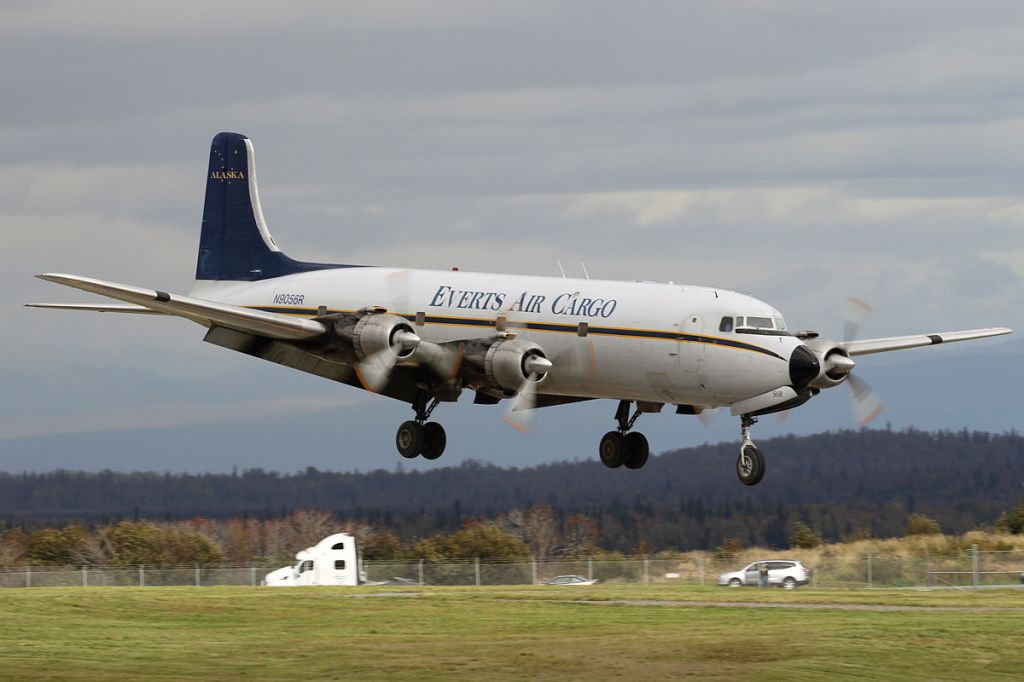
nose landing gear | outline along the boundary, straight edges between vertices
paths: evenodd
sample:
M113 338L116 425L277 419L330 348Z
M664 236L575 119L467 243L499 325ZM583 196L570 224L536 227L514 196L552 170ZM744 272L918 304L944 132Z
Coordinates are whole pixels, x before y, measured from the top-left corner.
M757 485L765 475L765 458L750 437L749 432L750 427L757 422L756 418L745 415L741 415L741 428L742 442L740 454L736 464L737 475L742 484L749 486Z
M446 444L446 435L444 429L439 423L426 421L440 402L436 397L427 406L427 398L423 397L413 404L413 408L416 412L416 420L407 420L400 425L396 434L396 445L400 455L408 459L414 458L421 455L427 460L435 460L443 454Z
M632 427L641 414L639 409L630 416L631 401L624 400L619 402L615 417L619 425L617 430L606 433L602 438L599 445L599 455L602 462L606 467L617 468L624 465L629 469L641 469L647 461L649 456L649 444L647 439L641 432L631 432Z

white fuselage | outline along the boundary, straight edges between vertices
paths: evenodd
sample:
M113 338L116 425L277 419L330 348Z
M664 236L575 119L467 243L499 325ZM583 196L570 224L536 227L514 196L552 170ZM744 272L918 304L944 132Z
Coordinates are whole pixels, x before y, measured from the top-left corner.
M198 282L192 296L279 313L313 317L319 312L349 312L373 305L417 321L415 330L422 339L439 343L492 336L504 321L505 330L540 345L555 366L537 388L541 394L681 404L708 407L726 405L790 383L788 358L801 341L791 335L721 331L719 321L726 316L756 316L780 319L778 311L759 300L729 291L684 285L372 267L354 267L302 273L255 282Z

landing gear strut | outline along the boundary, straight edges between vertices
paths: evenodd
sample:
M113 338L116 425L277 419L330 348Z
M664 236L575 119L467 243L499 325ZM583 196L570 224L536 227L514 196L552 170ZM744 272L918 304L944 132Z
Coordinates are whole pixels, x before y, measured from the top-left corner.
M436 397L428 403L429 397L421 394L413 405L416 415L415 420L405 421L400 425L396 434L396 445L400 455L406 458L411 459L420 455L429 460L435 460L443 454L446 444L446 435L444 429L439 423L426 421L440 402Z
M639 409L630 416L631 401L624 400L619 402L615 417L618 422L618 429L605 434L600 441L599 450L600 459L605 466L611 468L617 468L623 465L630 469L640 469L647 462L649 455L649 442L641 432L631 432L632 427L641 414Z
M764 476L765 470L765 458L750 437L749 432L750 427L757 422L756 418L745 415L741 415L741 428L742 442L740 454L736 464L737 474L741 482L749 487L758 484Z

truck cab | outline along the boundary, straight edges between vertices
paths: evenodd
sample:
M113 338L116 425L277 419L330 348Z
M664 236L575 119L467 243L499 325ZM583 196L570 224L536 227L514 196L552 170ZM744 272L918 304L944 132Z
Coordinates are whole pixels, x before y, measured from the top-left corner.
M340 585L355 586L359 584L359 570L356 540L354 536L344 533L339 533L328 536L312 547L302 550L296 554L296 563L268 573L262 583L268 586L331 585Z

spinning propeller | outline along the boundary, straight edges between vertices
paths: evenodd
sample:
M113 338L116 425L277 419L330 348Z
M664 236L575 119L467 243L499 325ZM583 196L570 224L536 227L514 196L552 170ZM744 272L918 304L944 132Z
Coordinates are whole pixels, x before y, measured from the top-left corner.
M871 386L851 373L855 365L854 361L847 356L836 354L829 358L829 367L826 371L846 376L846 383L850 391L851 405L860 427L864 427L871 423L880 413L884 407L884 403L879 399ZM859 335L861 326L873 311L872 307L861 299L852 296L848 298L847 313L843 326L843 346L856 340Z
M518 431L525 433L529 433L536 403L537 384L540 380L553 366L551 362L543 356L532 354L524 358L522 365L526 377L517 390L506 411L503 420Z
M398 361L404 357L408 357L421 343L420 337L414 333L403 329L397 329L392 334L389 346L373 353L360 362L356 363L354 368L361 383L373 392L377 392L387 384L390 375Z
M857 339L862 325L872 312L871 306L859 298L849 296L843 327L842 343L836 343L811 337L806 344L823 354L822 366L824 387L830 387L845 382L849 388L851 405L859 426L864 427L871 423L883 409L884 404L868 384L851 373L857 363L847 354L846 347Z

